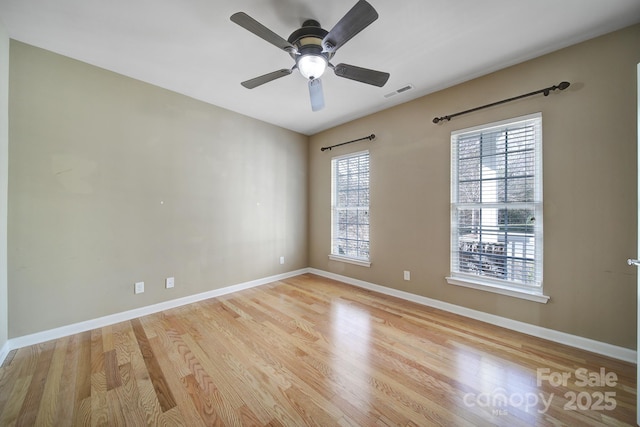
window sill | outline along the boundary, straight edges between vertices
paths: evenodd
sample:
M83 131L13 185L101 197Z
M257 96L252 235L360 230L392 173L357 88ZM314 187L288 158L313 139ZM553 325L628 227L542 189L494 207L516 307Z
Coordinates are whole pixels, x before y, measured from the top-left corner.
M460 286L499 294L546 304L551 297L536 292L507 287L492 283L467 278L453 277L446 277L447 282L452 285Z
M329 259L336 261L348 263L360 266L369 268L372 264L368 261L351 258L339 256L340 255L329 255Z

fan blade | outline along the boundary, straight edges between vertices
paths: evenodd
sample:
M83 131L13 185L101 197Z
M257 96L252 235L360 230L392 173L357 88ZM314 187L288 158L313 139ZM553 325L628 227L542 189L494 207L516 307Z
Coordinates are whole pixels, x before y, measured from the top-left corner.
M291 74L293 70L287 69L281 69L252 79L242 82L241 85L248 89L252 89L261 85L277 79Z
M366 0L359 0L356 4L333 28L324 38L322 44L325 52L334 52L353 37L375 21L379 16L375 9Z
M243 12L237 12L230 17L231 21L239 25L254 34L277 47L288 52L296 52L297 50L292 44L269 29L262 24Z
M309 88L312 110L315 112L323 109L325 105L323 91L322 87L322 83L320 79L309 79Z
M389 73L377 71L341 63L334 67L334 72L337 76L376 86L380 87L384 86L390 77Z

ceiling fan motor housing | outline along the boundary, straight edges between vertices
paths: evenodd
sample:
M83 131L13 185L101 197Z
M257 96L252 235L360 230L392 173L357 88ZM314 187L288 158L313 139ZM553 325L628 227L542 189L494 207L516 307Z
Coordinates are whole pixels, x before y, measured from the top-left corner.
M333 56L333 52L324 52L322 42L328 32L320 26L319 22L315 20L305 20L302 27L292 33L288 38L288 42L295 46L298 52L290 52L291 57L297 62L303 55L314 55L324 57L328 63Z

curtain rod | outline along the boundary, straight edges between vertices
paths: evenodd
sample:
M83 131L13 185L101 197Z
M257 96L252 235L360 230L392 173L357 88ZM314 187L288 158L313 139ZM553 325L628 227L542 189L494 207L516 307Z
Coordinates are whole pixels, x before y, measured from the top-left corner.
M523 98L538 94L540 93L544 93L544 96L548 96L551 91L560 90L564 90L570 86L569 82L564 81L556 85L552 86L542 89L525 94L492 103L464 111L440 117L433 118L433 123L437 124L441 121L450 121L454 117L473 112L486 108L498 105Z
M323 147L322 146L321 151L331 150L333 148L344 145L360 141L365 140L365 139L372 140L375 138L375 134L371 134L371 135L361 138L346 142L334 145L327 147Z

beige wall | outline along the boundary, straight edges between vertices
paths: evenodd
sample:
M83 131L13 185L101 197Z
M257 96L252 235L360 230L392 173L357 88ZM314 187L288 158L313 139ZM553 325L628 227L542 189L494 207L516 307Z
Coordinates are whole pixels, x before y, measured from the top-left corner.
M3 23L0 20L0 350L4 346L8 339L8 322L7 285L7 220L8 174L8 95L9 83L8 79L9 69L9 38Z
M307 267L307 174L308 138L177 94L11 40L10 84L9 209L9 337L16 337L222 287ZM146 293L133 295L135 281L145 281ZM164 278L175 275L176 288L164 290ZM285 256L285 265L279 265L279 256Z
M635 348L636 288L636 269L627 266L626 259L636 254L636 65L640 60L640 24L527 62L352 122L313 136L310 148L310 266L317 268L497 315L629 348ZM446 284L445 277L449 273L450 132L455 130L536 112L543 113L544 221L544 292L552 298L547 305ZM365 149L371 151L371 269L328 260L330 237L330 161L332 156ZM432 123L432 118L478 106L556 84L564 80L573 83L567 91L522 100L463 116L438 125ZM358 138L373 133L377 135L375 142L361 142L321 153L320 147ZM411 281L403 281L403 270L411 270Z

